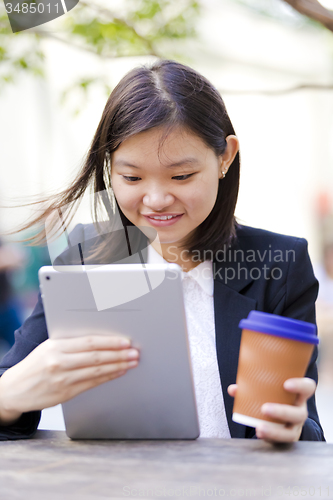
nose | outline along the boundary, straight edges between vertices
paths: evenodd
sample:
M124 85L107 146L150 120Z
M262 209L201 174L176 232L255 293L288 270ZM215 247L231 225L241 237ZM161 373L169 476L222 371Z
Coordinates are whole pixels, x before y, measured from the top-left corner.
M162 186L158 186L160 187L155 187L150 189L146 193L143 198L143 203L146 207L151 209L153 211L161 211L166 208L172 205L175 199L173 195L169 192Z

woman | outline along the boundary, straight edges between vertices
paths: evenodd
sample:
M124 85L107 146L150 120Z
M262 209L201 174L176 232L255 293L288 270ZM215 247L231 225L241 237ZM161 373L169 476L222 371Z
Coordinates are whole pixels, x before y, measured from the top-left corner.
M232 402L237 388L235 384L240 335L238 323L252 308L313 322L317 287L304 240L239 226L234 217L239 184L239 164L238 141L220 95L208 81L192 69L172 61L159 61L150 68L137 68L122 79L109 98L82 171L73 185L58 197L38 220L42 220L53 212L69 206L81 198L88 186L93 185L95 193L112 188L124 225L147 226L157 230L161 247L151 251L168 261L178 263L187 274L184 280L184 292L201 432L205 437L255 437L254 429L239 425L231 421ZM123 375L139 364L139 352L120 339L93 335L81 338L48 340L42 304L40 300L33 314L16 334L16 343L2 363L3 374L0 380L0 431L3 438L30 437L38 425L40 409L63 402L90 388ZM317 378L315 350L305 378L286 381L285 389L297 395L296 406L264 405L263 413L278 418L285 425L278 431L267 424L257 427L256 436L269 441L324 440L315 405L314 394ZM113 257L104 257L109 241L104 239L91 258L110 263ZM72 236L72 241L82 244L91 237L89 228L79 227ZM103 198L107 210L113 200ZM203 347L198 350L198 338Z

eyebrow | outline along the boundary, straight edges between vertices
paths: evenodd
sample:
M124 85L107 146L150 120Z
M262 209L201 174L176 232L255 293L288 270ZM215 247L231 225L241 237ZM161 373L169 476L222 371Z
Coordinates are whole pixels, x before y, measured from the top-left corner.
M197 159L193 157L186 157L179 161L171 164L165 165L166 168L175 168L181 166L185 164L192 164L194 165L199 163L198 159ZM141 168L137 166L133 164L132 164L124 159L118 159L112 164L115 166L125 166L139 169Z

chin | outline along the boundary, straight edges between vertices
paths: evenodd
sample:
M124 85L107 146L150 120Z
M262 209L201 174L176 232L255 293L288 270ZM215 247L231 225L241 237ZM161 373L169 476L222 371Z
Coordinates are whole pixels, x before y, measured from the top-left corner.
M161 238L158 234L160 243L162 245L176 244L179 245L183 244L184 240L189 236L187 234L185 237L179 238Z

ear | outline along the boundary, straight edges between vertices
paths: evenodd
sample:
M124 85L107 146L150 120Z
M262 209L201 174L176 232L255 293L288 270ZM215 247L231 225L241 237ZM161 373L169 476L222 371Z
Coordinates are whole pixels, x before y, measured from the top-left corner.
M220 165L220 173L219 178L224 178L237 153L239 150L239 143L238 138L234 135L230 135L226 137L227 147L224 153L220 157L221 162Z

